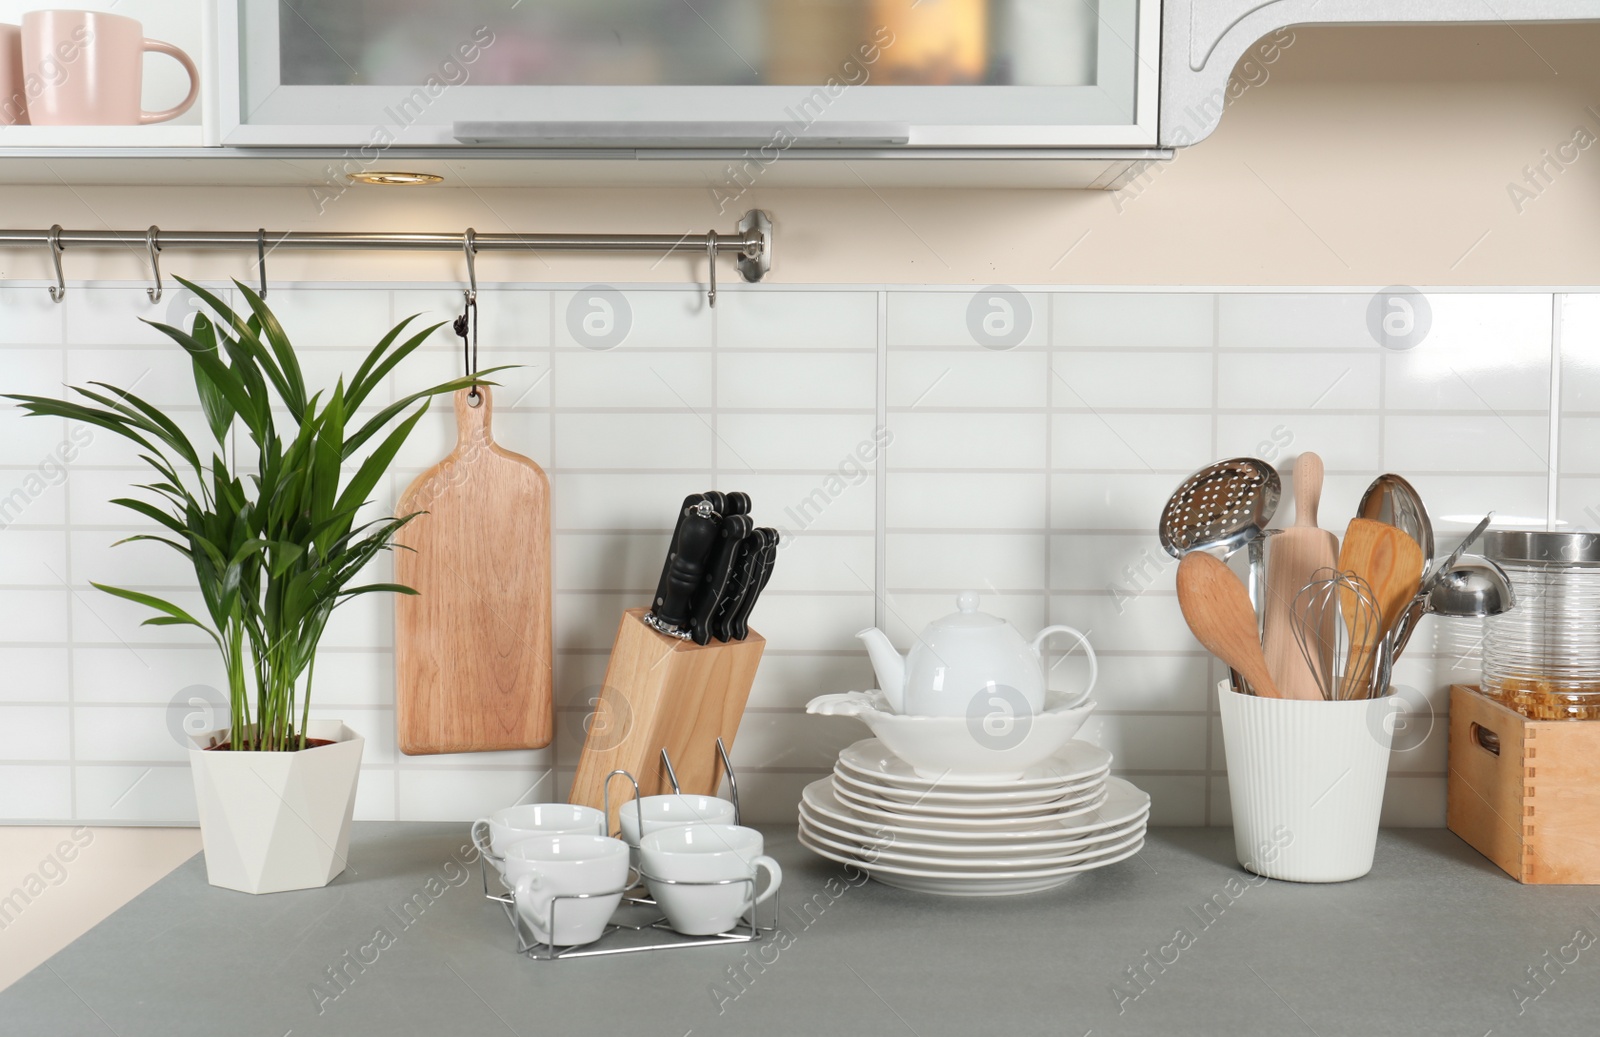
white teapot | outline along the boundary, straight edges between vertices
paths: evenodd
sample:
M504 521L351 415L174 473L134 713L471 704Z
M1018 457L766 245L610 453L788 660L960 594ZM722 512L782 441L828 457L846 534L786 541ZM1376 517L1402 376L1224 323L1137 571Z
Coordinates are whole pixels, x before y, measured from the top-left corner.
M1004 619L978 611L978 594L966 590L957 597L958 611L928 624L907 656L902 657L883 632L874 626L856 634L865 644L883 695L894 713L918 716L988 715L1002 702L1015 714L1037 714L1043 709L1047 682L1041 652L1042 642L1053 633L1072 634L1082 646L1089 663L1089 686L1069 704L1074 707L1086 700L1098 676L1095 655L1084 634L1069 626L1057 625L1045 628L1030 642Z

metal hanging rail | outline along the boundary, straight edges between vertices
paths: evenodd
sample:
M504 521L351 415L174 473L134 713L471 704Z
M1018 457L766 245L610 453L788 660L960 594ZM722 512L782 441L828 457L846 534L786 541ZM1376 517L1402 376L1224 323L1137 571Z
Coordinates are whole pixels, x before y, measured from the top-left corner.
M159 255L165 249L256 250L265 285L265 254L274 250L371 250L464 251L472 292L476 292L475 254L487 251L538 251L705 254L709 261L709 301L716 305L716 256L732 253L743 280L758 283L771 268L774 227L767 213L752 209L741 218L734 233L672 234L480 234L469 228L464 234L234 231L166 231L154 226L145 231L68 231L58 225L46 230L0 230L0 247L30 246L47 248L51 252L57 284L49 289L52 298L60 302L66 291L61 254L72 248L124 248L148 252L157 287L151 289L153 300L160 297Z

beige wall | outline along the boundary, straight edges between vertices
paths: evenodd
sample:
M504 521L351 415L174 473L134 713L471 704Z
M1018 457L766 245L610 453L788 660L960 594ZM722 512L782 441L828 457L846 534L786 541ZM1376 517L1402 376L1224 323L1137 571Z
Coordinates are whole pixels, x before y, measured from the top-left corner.
M1506 187L1583 125L1600 137L1600 117L1585 114L1585 105L1600 105L1600 25L1301 29L1264 81L1242 95L1214 136L1120 192L883 189L877 190L755 189L749 197L780 223L775 281L790 283L881 282L915 283L1589 285L1600 282L1600 147L1586 150L1519 214ZM730 225L701 190L352 190L319 217L308 189L161 189L27 187L0 189L0 224L128 227L382 229L699 230ZM697 262L614 257L490 258L479 261L483 280L680 281L704 277ZM269 266L275 279L457 278L460 262L449 255L301 255L278 256ZM138 278L139 256L68 255L68 277ZM167 269L207 277L248 276L248 259L173 256ZM40 253L0 253L0 278L44 277L47 263Z

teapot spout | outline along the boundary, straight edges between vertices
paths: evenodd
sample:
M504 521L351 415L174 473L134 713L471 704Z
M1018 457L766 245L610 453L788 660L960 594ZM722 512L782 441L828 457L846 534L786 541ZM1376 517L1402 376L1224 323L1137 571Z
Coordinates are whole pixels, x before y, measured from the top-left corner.
M865 645L877 678L879 687L894 713L902 713L904 704L905 658L894 649L886 634L876 627L863 629L856 635Z

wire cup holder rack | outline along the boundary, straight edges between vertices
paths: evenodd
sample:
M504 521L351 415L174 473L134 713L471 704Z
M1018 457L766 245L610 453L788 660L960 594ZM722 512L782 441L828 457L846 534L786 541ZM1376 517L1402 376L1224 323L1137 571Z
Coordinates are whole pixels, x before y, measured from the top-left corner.
M580 958L755 942L778 927L778 893L770 898L771 925L760 925L755 868L748 876L717 880L676 880L650 876L638 865L630 863L628 880L622 888L592 893L555 894L551 899L542 938L517 907L515 891L507 889L499 863L505 859L483 851L479 856L484 898L500 905L515 934L518 953L533 960ZM703 886L747 886L749 908L733 929L709 936L690 936L670 928L664 913L649 892L650 885ZM585 901L602 900L618 896L618 904L599 938L589 943L567 946L555 943L559 910L565 902L569 921L571 910ZM742 822L735 774L721 738L716 739L717 760L729 782L735 825ZM609 818L609 790L612 778L625 776L632 785L641 834L644 827L639 783L635 776L623 768L607 774L605 786L605 816ZM662 748L660 759L675 793L681 792L668 752ZM491 888L491 869L501 890Z

